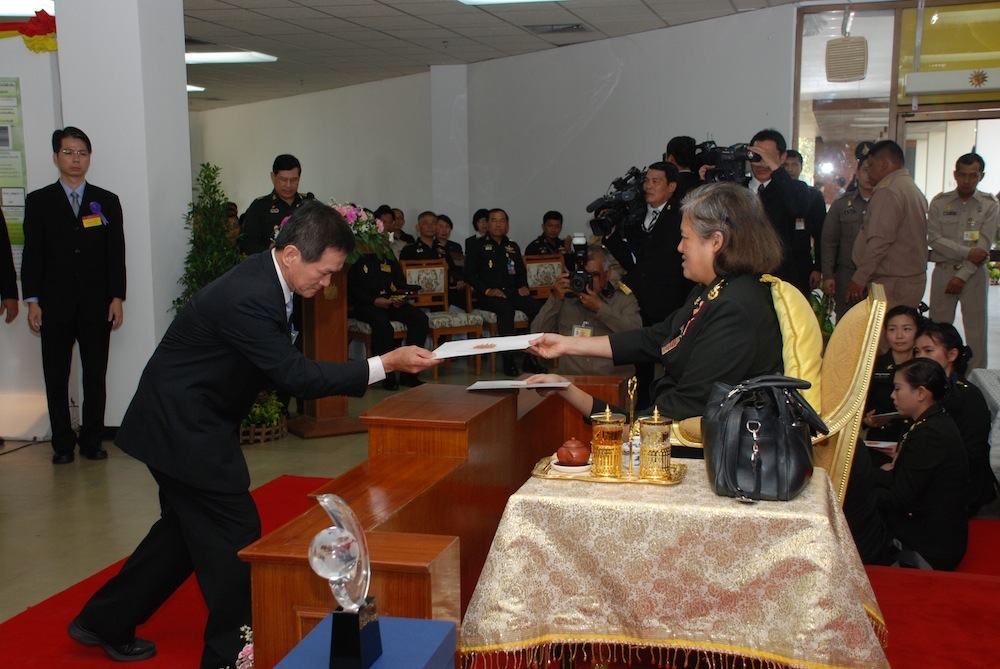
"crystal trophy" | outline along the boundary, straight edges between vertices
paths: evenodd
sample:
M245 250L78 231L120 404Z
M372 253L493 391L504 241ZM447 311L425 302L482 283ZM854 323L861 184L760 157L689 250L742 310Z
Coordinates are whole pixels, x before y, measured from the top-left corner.
M332 613L332 630L330 660L330 669L368 669L383 654L375 598L367 596L371 575L369 553L364 532L356 516L344 500L336 495L326 494L318 497L318 501L330 517L333 526L323 529L313 538L309 550L309 562L313 571L327 581L336 600L341 606Z

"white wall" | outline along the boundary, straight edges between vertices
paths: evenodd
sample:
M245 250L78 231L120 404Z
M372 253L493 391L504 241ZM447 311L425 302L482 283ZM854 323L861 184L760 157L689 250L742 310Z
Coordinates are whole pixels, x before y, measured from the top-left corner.
M685 134L703 140L711 134L720 145L748 140L759 128L774 127L791 136L794 59L795 7L787 5L740 15L467 66L467 89L455 85L453 69L442 86L436 72L285 99L192 114L192 159L220 164L225 192L244 210L252 198L270 191L268 174L274 155L290 151L303 162L302 188L322 197L353 198L371 207L386 202L404 209L412 233L415 214L437 202L468 202L468 211L443 211L455 220L455 240L469 235L469 219L475 208L500 206L509 210L512 237L524 245L539 233L542 213L555 207L567 216L566 232L586 229L585 205L604 193L611 180L633 165L641 167L659 158L670 136ZM456 97L454 106L434 97L434 109L468 109L468 194L462 192L464 181L453 176L432 181L432 155L446 156L453 148L438 145L455 138L435 127L431 146L430 91L448 90Z
M345 88L191 114L193 167L207 161L223 168L220 175L226 197L238 204L241 214L255 198L273 189L269 177L274 156L284 153L294 154L302 164L301 192L312 192L321 200L355 201L373 209L384 202L403 209L408 221L407 228L412 232L418 212L431 207L430 74L421 74Z
M57 57L55 53L36 54L28 49L20 37L0 39L0 77L19 77L27 175L26 193L55 181L58 174L52 163L51 132L61 124L60 102L58 95ZM0 435L8 437L43 438L49 430L41 367L40 339L30 333L26 319L27 307L21 302L19 316L11 325L0 323L0 399Z

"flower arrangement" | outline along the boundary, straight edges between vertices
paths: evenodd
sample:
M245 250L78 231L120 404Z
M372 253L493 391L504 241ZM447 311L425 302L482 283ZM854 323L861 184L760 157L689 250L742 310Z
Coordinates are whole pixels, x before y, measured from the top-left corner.
M347 259L348 263L355 263L362 253L369 252L373 253L381 260L386 260L394 257L390 244L390 233L384 230L382 222L369 211L351 203L342 204L331 200L330 205L343 216L350 227L358 242L358 246Z
M253 669L254 665L253 633L251 627L245 625L240 628L241 632L241 638L245 641L245 645L238 655L235 664L235 669ZM225 669L231 669L228 665Z

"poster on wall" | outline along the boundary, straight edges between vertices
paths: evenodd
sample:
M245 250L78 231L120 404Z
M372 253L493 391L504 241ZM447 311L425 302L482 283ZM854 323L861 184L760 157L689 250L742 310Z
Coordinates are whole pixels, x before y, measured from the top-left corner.
M19 85L19 77L0 77L0 206L7 226L13 253L15 267L20 267L23 247L23 224L26 182L26 169L24 155L24 144L23 125Z

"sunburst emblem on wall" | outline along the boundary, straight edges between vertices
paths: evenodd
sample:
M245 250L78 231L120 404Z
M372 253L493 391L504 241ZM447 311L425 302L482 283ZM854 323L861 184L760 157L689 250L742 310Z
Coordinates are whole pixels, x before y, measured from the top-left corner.
M969 77L969 81L972 86L978 88L986 84L988 80L988 76L984 70L976 70L971 73Z

